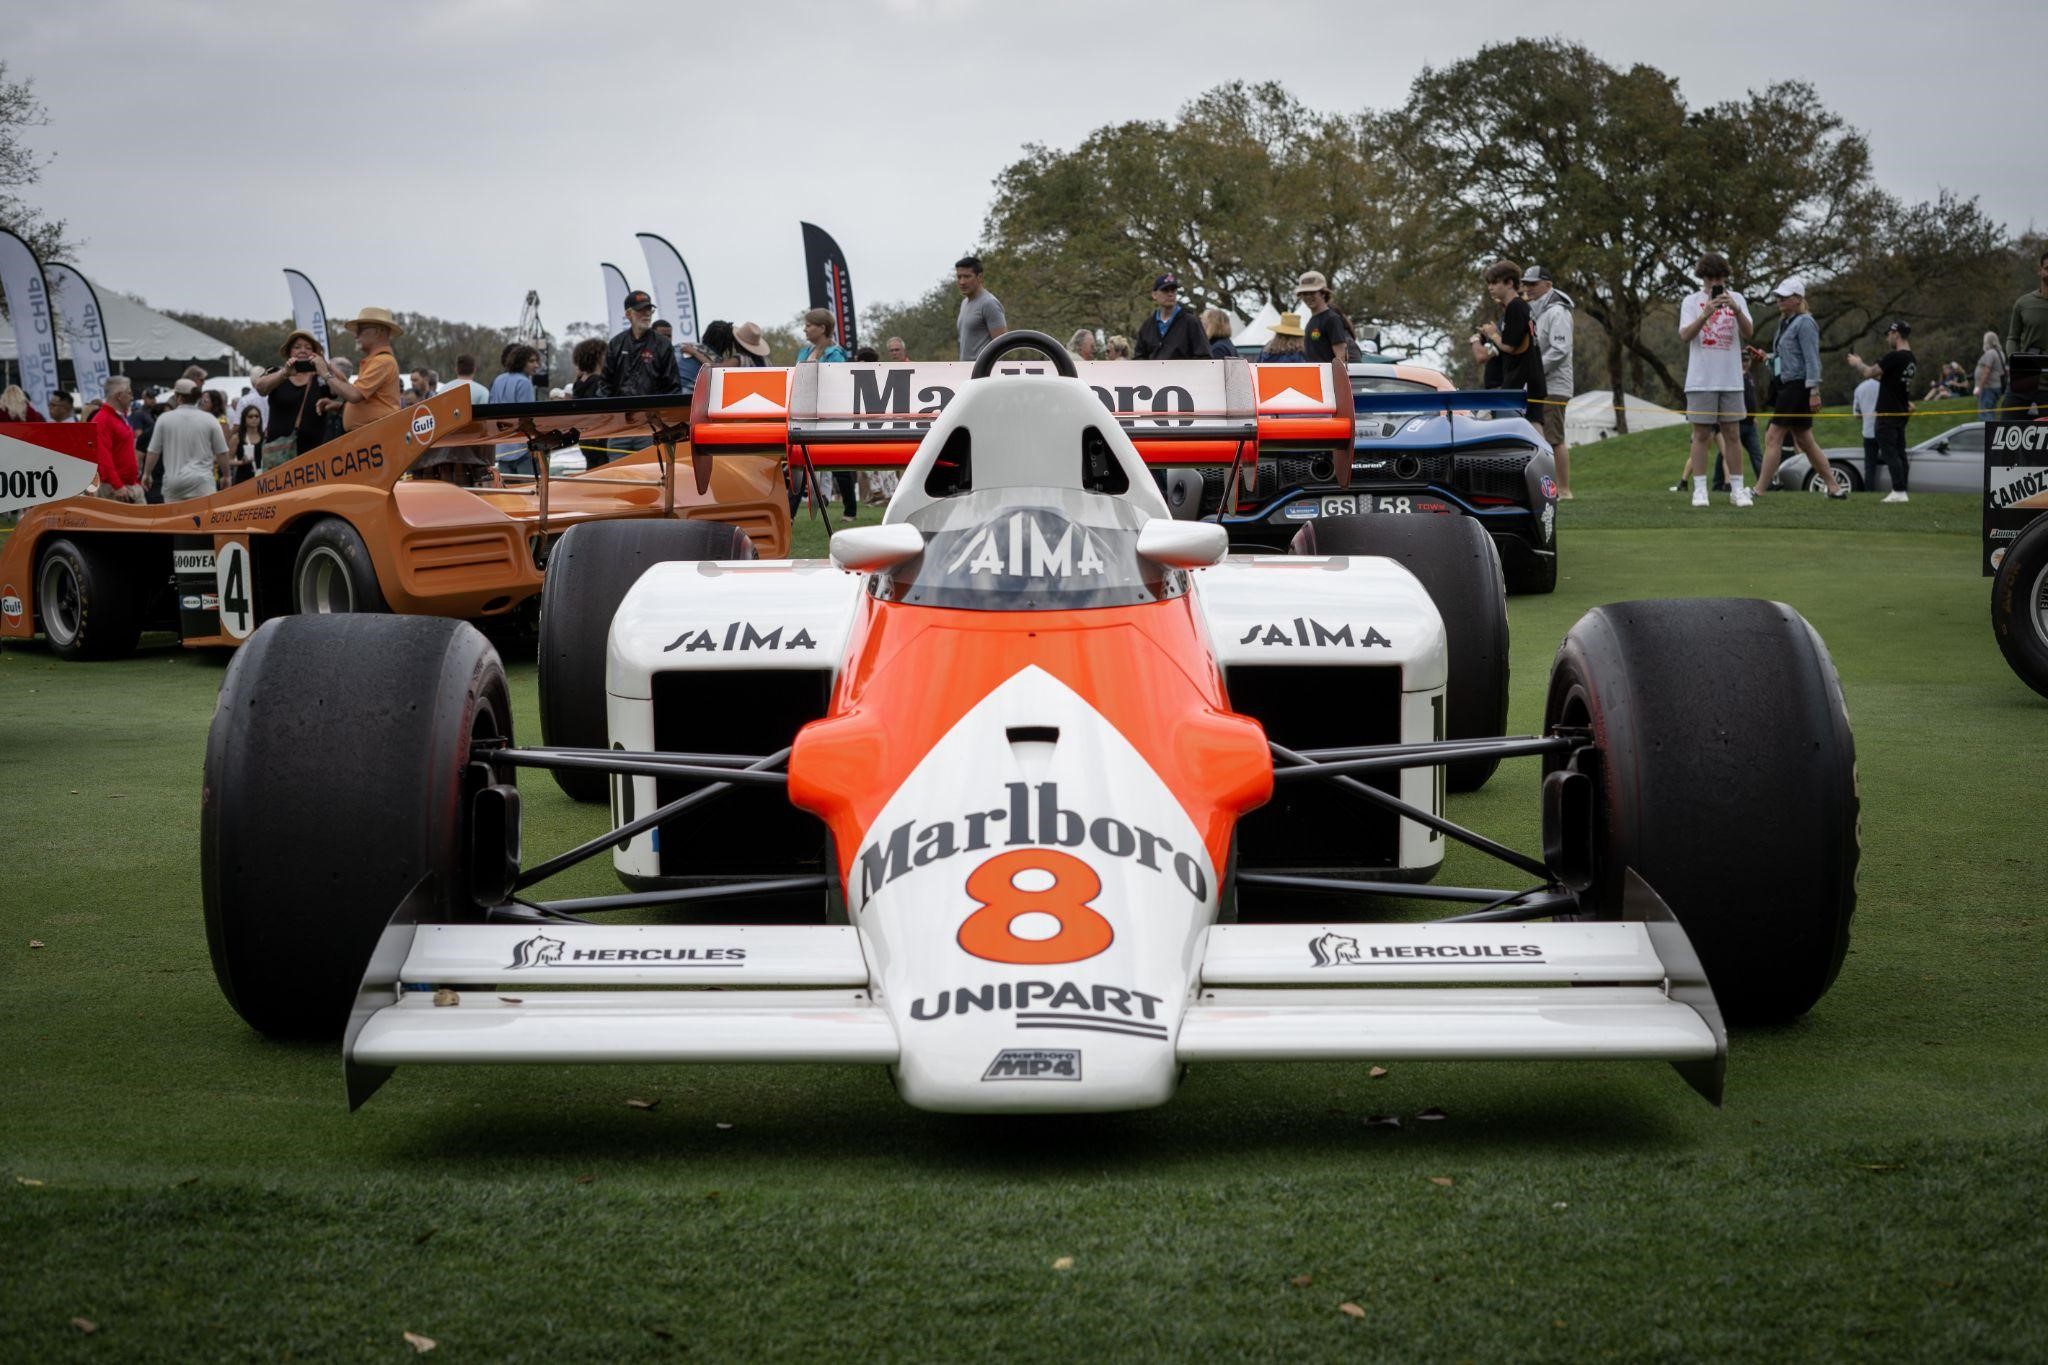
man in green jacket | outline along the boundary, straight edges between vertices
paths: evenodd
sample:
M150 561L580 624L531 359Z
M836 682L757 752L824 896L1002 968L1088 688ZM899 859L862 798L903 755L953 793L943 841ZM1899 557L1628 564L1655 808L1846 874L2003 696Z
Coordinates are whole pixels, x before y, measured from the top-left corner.
M2044 250L2037 261L2040 283L2039 289L2023 295L2014 302L2005 336L2005 351L2009 358L2022 353L2048 353L2048 250ZM2044 402L2044 397L2012 393L2009 388L2000 410L2002 416L2023 419L2028 415L2030 402Z

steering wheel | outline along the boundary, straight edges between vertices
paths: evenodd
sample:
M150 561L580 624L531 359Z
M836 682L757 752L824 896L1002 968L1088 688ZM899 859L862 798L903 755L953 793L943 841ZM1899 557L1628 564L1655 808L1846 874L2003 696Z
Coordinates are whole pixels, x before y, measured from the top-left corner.
M1041 332L1028 330L1018 330L1007 332L985 345L973 362L970 378L977 379L990 375L994 363L1003 356L1013 351L1029 349L1040 350L1050 357L1057 373L1062 377L1076 378L1078 373L1071 355L1059 341Z

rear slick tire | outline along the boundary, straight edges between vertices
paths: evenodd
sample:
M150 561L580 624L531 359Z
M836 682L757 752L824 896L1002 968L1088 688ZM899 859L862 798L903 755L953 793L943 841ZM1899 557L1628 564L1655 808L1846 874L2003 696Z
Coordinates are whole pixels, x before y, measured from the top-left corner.
M548 559L541 601L537 651L540 719L544 746L601 749L609 745L605 674L611 620L629 590L648 569L660 563L706 560L754 560L753 544L742 529L719 522L691 520L628 520L585 523L571 528L556 544ZM610 798L610 773L581 769L553 769L552 776L564 792L579 803L604 803Z
M2048 516L2042 516L2024 529L2008 546L1994 577L1991 606L1992 625L2001 653L2016 675L2036 692L2048 697Z
M1378 556L1390 558L1410 571L1428 592L1444 621L1447 649L1445 739L1495 738L1505 734L1509 675L1509 634L1505 584L1499 555L1489 535L1474 521L1463 516L1367 514L1314 519L1305 523L1289 549L1294 554ZM1450 791L1467 792L1481 789L1498 766L1498 758L1482 758L1447 763L1446 782Z
M1781 603L1741 599L1624 602L1592 609L1570 630L1556 654L1545 707L1545 733L1558 727L1590 731L1592 751L1576 760L1594 779L1592 885L1581 897L1595 919L1620 917L1627 869L1634 868L1669 907L1692 941L1725 1017L1732 1023L1780 1023L1806 1013L1831 986L1846 954L1859 858L1859 799L1853 742L1837 675L1823 643L1801 615ZM1546 756L1546 774L1567 764L1563 755Z
M74 661L115 659L133 653L140 635L142 606L136 572L128 556L114 543L87 537L54 539L42 552L37 563L36 610L51 651L61 658Z
M329 615L389 612L389 608L382 591L366 544L352 525L338 517L327 517L317 521L302 540L294 558L292 592L293 612L308 615Z
M397 906L424 876L436 877L432 918L459 923L479 917L469 892L467 833L471 802L487 771L470 761L476 741L513 739L505 674L495 649L469 624L433 617L321 615L286 617L264 624L238 652L224 681L208 738L201 815L202 888L209 950L221 991L246 1022L269 1037L339 1039L373 949Z

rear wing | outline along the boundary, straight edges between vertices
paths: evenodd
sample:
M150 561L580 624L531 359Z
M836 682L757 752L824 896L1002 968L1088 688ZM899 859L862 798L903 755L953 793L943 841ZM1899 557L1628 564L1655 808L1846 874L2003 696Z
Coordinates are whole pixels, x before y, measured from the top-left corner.
M1522 390L1441 390L1409 392L1357 392L1352 395L1354 413L1409 413L1445 411L1527 412L1528 398Z
M867 363L765 368L722 367L700 371L690 421L693 449L706 453L781 454L797 447L815 468L875 468L905 465L934 419L970 379L970 362ZM1350 378L1343 364L1253 364L1237 359L1137 362L1075 362L1078 371L1149 464L1161 466L1249 463L1261 449L1349 449L1355 424ZM998 361L997 374L1052 374L1050 362Z
M1528 398L1523 390L1443 390L1411 393L1387 392L1360 392L1353 395L1353 409L1356 414L1377 413L1407 415L1443 412L1451 439L1455 440L1456 413L1502 413L1527 414Z

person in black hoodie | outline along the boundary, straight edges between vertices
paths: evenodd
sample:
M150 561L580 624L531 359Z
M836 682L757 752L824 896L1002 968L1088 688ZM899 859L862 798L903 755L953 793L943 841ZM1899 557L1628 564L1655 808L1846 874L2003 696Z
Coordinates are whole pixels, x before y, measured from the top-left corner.
M1140 360L1198 359L1210 357L1209 341L1195 314L1180 305L1178 300L1179 284L1176 276L1168 271L1157 278L1152 293L1156 313L1140 325L1135 341L1135 357Z

